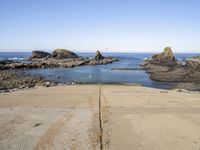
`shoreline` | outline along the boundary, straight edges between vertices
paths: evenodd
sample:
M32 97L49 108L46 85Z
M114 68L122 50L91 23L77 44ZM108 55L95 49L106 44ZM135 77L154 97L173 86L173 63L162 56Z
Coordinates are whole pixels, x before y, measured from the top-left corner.
M105 82L67 82L58 82L54 80L47 80L44 78L40 76L35 75L27 74L22 70L2 70L4 71L0 71L1 76L0 80L5 82L4 83L4 84L1 83L1 87L0 92L1 93L13 92L22 90L27 89L31 89L39 87L43 87L47 88L56 86L75 85L122 85L135 86L139 86L149 88L164 90L175 90L173 89L181 90L185 89L185 90L192 91L199 91L199 89L195 90L187 90L184 84L183 86L181 82L179 86L177 86L178 82L175 83L165 82L171 84L168 88L156 87L150 86L146 86L139 83L115 83L109 82L111 83ZM5 78L2 74L6 73ZM10 88L6 87L9 86L10 86Z
M1 80L0 87L0 93L18 91L24 89L34 88L38 86L45 87L50 87L64 85L94 85L98 84L105 85L121 85L140 86L149 88L153 88L163 90L169 90L178 89L179 91L183 90L194 91L200 91L200 85L198 84L193 83L175 82L161 82L164 83L168 83L169 85L168 87L156 86L146 86L142 84L138 83L126 83L106 82L80 82L76 81L72 82L60 82L53 80L47 80L43 77L35 75L27 74L22 70L2 70L4 71L0 71L0 82Z
M8 91L1 91L0 94L6 94L24 91L29 91L41 89L49 89L58 87L73 86L71 87L76 86L119 86L136 87L136 88L139 87L154 90L160 91L160 93L167 93L171 91L187 93L199 93L200 95L200 91L198 90L188 90L184 88L176 88L176 86L172 86L169 88L161 88L155 87L145 86L141 84L135 83L55 83L47 81L46 82L52 83L52 85L46 86L45 82L43 85L35 85L34 87L22 88L17 88L11 89Z

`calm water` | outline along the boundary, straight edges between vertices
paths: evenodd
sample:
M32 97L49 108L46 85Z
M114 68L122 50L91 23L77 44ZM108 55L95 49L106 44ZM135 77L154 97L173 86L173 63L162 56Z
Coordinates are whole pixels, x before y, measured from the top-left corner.
M112 63L113 64L103 65L98 65L94 66L90 65L86 66L82 66L73 68L57 68L37 69L27 70L24 72L29 73L30 73L34 75L38 75L43 77L48 80L51 80L64 83L78 82L85 83L137 83L141 84L145 86L159 88L169 88L170 84L169 83L153 81L149 79L149 75L144 71L138 70L111 70L111 68L118 68L116 67L124 68L122 67L129 68L134 68L139 67L140 63L142 63L144 59L149 57L153 55L154 54L146 53L133 53L129 54L121 53L115 53L111 54L102 54L105 56L112 56L117 57L120 61ZM31 55L31 53L0 53L0 60L5 59L13 59L21 61L22 59L23 58ZM175 54L178 59L195 56L200 54L192 54L194 53L186 54L182 54L178 53L180 54ZM86 53L81 53L78 55L82 56L86 56L88 57L93 56L96 54ZM57 77L59 76L60 78Z

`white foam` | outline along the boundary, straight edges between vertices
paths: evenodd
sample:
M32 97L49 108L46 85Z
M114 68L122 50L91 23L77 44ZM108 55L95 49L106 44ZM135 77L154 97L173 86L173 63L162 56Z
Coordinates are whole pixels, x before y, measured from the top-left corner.
M24 60L24 58L20 57L14 57L12 58L8 58L8 60Z

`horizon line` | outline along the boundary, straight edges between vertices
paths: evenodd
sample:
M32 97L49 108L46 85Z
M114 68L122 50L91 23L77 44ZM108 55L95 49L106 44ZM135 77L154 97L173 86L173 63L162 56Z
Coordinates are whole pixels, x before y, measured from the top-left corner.
M149 52L151 51L145 52L147 51L137 52L114 52L116 51L110 52L100 51L101 53L108 54L114 53L118 54L122 53L120 54L132 54L137 53L135 54L146 53L150 53L148 54L156 53L160 53L164 51L155 51ZM0 53L30 53L33 51L0 51ZM172 52L176 54L187 53L185 54L189 53L192 54L190 53L196 54L200 54L200 52ZM76 53L96 53L96 51L90 52L92 51L86 51L82 52L78 51L75 51L69 50ZM51 51L47 51L49 50L45 51L46 52L53 52Z

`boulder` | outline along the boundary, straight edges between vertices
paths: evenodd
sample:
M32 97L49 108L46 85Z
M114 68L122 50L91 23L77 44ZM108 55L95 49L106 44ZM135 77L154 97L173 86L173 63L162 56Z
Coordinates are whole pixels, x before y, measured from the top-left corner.
M48 81L44 83L43 86L48 87L52 86L51 85L51 82Z
M69 58L78 58L79 56L73 52L70 51L65 49L57 49L53 51L51 57L52 55L52 58L62 59Z
M32 51L32 56L31 57L32 59L43 58L49 57L51 54L47 52L41 51L35 50L37 51Z
M165 51L161 53L156 55L153 55L150 59L146 60L145 61L142 66L146 69L146 72L150 74L150 79L158 81L169 82L179 82L186 83L184 82L191 83L200 83L200 60L199 56L194 57L185 59L184 58L185 64L182 64L177 61L179 60L176 60L170 47L168 47L163 50ZM191 89L197 89L197 86L192 84Z
M178 64L171 49L171 47L166 47L162 53L151 56L153 57L149 60L150 62L150 63L158 65L170 66L174 66Z
M104 59L104 55L103 57L99 50L96 51L95 60L100 60Z

